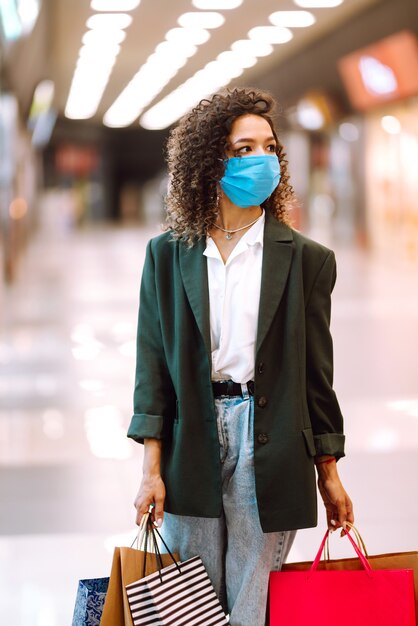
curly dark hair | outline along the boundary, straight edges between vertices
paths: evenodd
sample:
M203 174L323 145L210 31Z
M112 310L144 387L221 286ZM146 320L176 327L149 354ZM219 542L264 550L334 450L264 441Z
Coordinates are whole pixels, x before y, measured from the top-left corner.
M294 198L293 189L289 182L289 176L283 147L278 139L272 116L275 106L275 101L269 93L251 88L237 88L216 93L210 99L204 99L182 118L177 126L171 131L167 144L167 158L170 182L166 200L167 215L166 228L171 229L174 238L186 241L189 245L206 235L212 223L216 221L218 214L218 184L225 171L224 161L228 146L228 137L234 120L242 115L253 114L263 117L269 124L277 143L276 153L280 161L281 179L278 186L270 196L263 202L262 207L270 212L280 221L289 224L288 207Z

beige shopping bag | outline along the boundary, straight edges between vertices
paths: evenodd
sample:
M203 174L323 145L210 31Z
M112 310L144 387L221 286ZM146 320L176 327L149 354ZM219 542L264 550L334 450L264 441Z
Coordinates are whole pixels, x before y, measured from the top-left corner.
M159 567L156 554L150 551L150 545L145 545L144 550L126 547L117 547L114 552L109 584L102 615L100 626L133 626L133 623L126 590L126 586L145 576L152 574L158 571ZM166 554L161 554L162 563L164 567L173 564L172 556ZM174 554L174 558L178 561L179 559L178 555Z

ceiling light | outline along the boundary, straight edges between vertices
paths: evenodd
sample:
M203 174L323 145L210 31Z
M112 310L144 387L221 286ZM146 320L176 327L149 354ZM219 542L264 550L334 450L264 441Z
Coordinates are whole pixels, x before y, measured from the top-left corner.
M133 106L134 105L128 103L124 106L120 106L116 107L112 106L105 114L103 118L103 123L107 126L111 128L122 128L130 125L137 119L138 115L138 109L137 105Z
M97 109L95 102L89 106L87 105L90 103L84 102L81 104L71 102L67 104L65 110L65 114L66 118L71 119L89 119L94 116Z
M192 44L196 45L200 45L206 43L210 37L210 33L206 29L200 28L183 28L179 27L169 30L166 34L166 40L172 42L182 42L186 41Z
M174 44L167 41L163 41L155 48L155 53L162 58L167 57L169 58L173 56L180 57L186 59L191 57L195 54L197 50L196 46L187 42L177 42Z
M87 27L91 29L105 30L124 29L128 28L131 24L133 20L131 16L125 13L113 13L109 14L103 13L105 14L96 14L90 17L89 18L86 23Z
M148 57L145 69L152 68L151 72L147 72L147 82L142 85L146 84L148 89L148 81L157 82L162 82L163 86L166 82L166 76L170 78L176 74L178 69L182 68L187 63L188 57L183 54L173 51L173 56L165 55L161 55L154 53ZM158 75L154 75L156 71Z
M102 57L108 58L115 57L119 54L120 50L120 45L116 44L106 44L104 41L103 45L98 46L86 45L82 46L79 52L79 58L83 59L94 60L98 60L104 58Z
M148 130L157 130L165 128L184 114L184 104L189 108L187 99L183 97L183 93L181 88L179 88L172 92L144 114L141 118L141 125Z
M156 130L165 128L177 119L189 108L190 94L191 87L196 88L194 76L180 86L142 115L140 122L143 127L150 130ZM198 100L198 93L196 97Z
M247 55L237 52L231 50L220 53L217 58L220 64L225 64L229 66L241 68L246 68L254 66L257 62L257 58L253 56Z
M149 56L146 62L128 84L105 114L103 120L104 124L111 127L122 127L129 126L155 98L177 73L179 69L186 64L188 59L196 53L197 49L196 44L205 43L210 36L207 30L192 26L181 28L172 28L166 35L166 39L157 46L155 52Z
M381 125L384 131L390 134L395 135L401 133L401 126L400 122L398 118L394 116L389 115L381 118Z
M253 40L265 42L272 44L283 44L289 42L293 38L293 34L289 29L284 27L270 26L259 26L251 29L248 34L249 38Z
M270 22L275 26L288 27L306 27L310 26L314 24L316 20L313 14L307 11L279 11L272 13L269 17Z
M139 6L141 0L92 0L90 5L92 10L99 11L131 11L135 9Z
M73 119L87 119L93 117L96 112L109 79L115 60L111 58L109 59L103 59L100 65L91 60L79 59L74 73L66 105L65 112L66 117Z
M143 91L145 86L147 89L156 85L160 82L164 86L168 80L176 74L178 68L183 67L187 60L186 58L182 57L174 56L170 58L162 57L153 52L131 82L134 85L138 92Z
M192 5L197 8L203 10L225 10L234 9L240 6L243 2L243 0L192 0Z
M169 126L183 115L195 104L203 98L229 83L231 79L242 74L243 68L218 61L209 62L202 70L200 70L193 76L143 114L140 120L141 125L148 130L156 130L163 129Z
M243 73L243 68L255 65L257 61L257 56L266 56L272 52L271 43L285 43L291 40L294 34L287 28L272 26L252 28L249 34L250 40L240 40L231 45L232 49L218 55L217 59L209 63L189 79L145 112L140 119L140 125L149 130L158 130L168 127L183 115L193 106L202 99L222 87L226 86L233 78L237 77Z
M122 43L125 39L126 35L125 31L121 30L110 31L92 30L88 30L84 35L82 39L82 43L86 45L96 45L105 43L106 45L118 44Z
M261 57L270 55L273 51L273 47L268 43L262 41L252 40L247 39L245 40L240 40L236 41L231 45L231 49L234 51L245 54L252 55L256 57Z
M181 27L169 30L166 34L166 39L158 45L154 53L150 55L145 63L115 101L105 114L103 121L109 127L122 127L130 125L155 98L166 85L197 51L197 45L203 44L209 39L210 33L205 28L217 28L226 21L221 14L214 12L190 12L182 15L178 21ZM242 67L225 67L222 73L222 66L218 64L216 78L211 76L211 82L205 76L206 94L209 84L209 94L212 86L216 81L216 88L220 87L223 79L225 84L229 82L233 76L238 76L243 72ZM182 86L181 91L175 90L176 109L169 114L174 116L173 121L178 118L177 111L184 106L185 96L187 92L186 109L190 95L189 91L195 90L196 86L187 81ZM247 53L244 63L253 65L256 61L252 54L250 59Z
M187 12L180 16L177 21L179 25L185 28L200 28L211 29L218 28L224 24L225 20L222 14L215 12Z
M108 14L104 13L91 16L86 23L89 30L84 35L82 39L83 44L78 57L65 109L65 116L72 119L87 119L95 115L99 106L120 50L119 44L127 37L124 29L131 25L133 18L125 13L116 13ZM92 2L91 7L98 10L116 8L108 2ZM140 2L134 4L121 0L116 4L119 10L136 8Z
M227 64L218 60L208 63L204 68L195 74L192 78L198 80L203 84L207 81L211 81L213 78L221 86L228 82L233 78L240 76L243 72L243 68L233 64ZM216 89L211 89L208 91L213 91Z
M344 0L294 0L294 3L298 6L305 8L333 8L338 6L342 4Z
M76 65L75 74L93 72L94 74L93 82L100 77L109 76L112 69L115 63L115 57L101 57L102 61L98 66L97 61L97 57L91 56L93 57L78 58Z
M128 126L136 120L143 110L155 97L164 87L178 71L178 61L177 67L160 57L155 52L141 68L108 110L103 119L104 124L110 127L124 127Z

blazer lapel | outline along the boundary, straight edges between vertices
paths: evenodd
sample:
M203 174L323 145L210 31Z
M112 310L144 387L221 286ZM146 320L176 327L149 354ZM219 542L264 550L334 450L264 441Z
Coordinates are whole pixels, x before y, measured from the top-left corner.
M209 297L207 271L207 258L203 253L206 246L206 242L204 238L196 243L192 248L188 248L186 244L180 242L179 249L180 270L183 282L186 293L197 324L203 338L205 346L207 351L209 362L211 362L211 349L210 332L209 309Z
M257 335L256 351L257 353L269 329L279 305L285 288L293 254L293 236L291 228L280 222L266 212L266 219L264 237L264 243L259 313Z
M278 221L266 212L261 286L256 348L257 353L270 327L284 291L291 263L293 248L293 237L291 228ZM207 272L207 258L203 253L206 246L206 239L201 239L191 249L181 242L179 246L180 271L187 296L197 324L204 341L210 364L211 360L210 325L209 316L209 298Z

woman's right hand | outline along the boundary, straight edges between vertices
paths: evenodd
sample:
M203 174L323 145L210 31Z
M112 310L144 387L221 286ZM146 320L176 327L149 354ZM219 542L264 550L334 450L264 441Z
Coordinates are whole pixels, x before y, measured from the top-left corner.
M136 518L136 524L139 525L144 514L148 512L150 505L154 505L151 516L152 520L157 523L160 528L162 524L164 515L164 503L166 491L165 486L160 474L144 474L140 487L134 502L137 513Z

